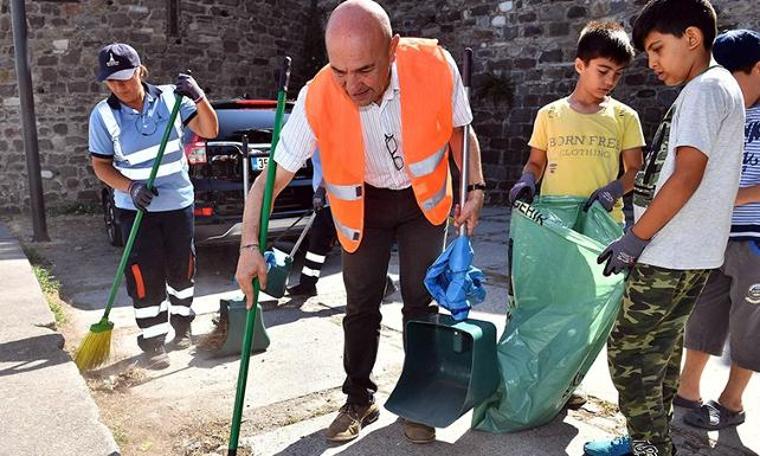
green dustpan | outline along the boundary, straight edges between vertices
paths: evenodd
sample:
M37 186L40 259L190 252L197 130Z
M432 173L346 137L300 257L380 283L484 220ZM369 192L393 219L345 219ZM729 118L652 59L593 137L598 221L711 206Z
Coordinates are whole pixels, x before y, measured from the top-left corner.
M260 290L275 298L282 298L286 290L288 278L291 272L293 263L293 259L310 228L316 216L316 212L313 212L309 218L300 235L289 254L285 253L273 248L271 253L274 258L274 264L270 266L267 272L267 288Z
M213 352L213 357L221 357L240 354L244 332L245 332L246 308L245 296L241 295L232 298L220 300L220 318L219 325L227 328L227 333L225 341L221 348ZM257 353L265 351L271 343L263 320L261 305L256 303L256 314L253 339L251 346L251 353Z
M425 320L413 320L408 322L406 328L406 355L401 377L385 405L386 409L411 421L434 427L447 427L472 408L485 400L495 392L500 378L498 368L496 350L496 327L490 322L471 319L458 322L448 315L434 315Z

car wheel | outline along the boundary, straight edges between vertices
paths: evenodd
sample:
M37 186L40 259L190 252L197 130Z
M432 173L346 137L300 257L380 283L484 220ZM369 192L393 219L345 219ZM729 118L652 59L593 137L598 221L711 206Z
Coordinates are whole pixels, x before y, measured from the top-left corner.
M111 245L119 247L124 246L120 224L117 217L115 202L114 204L113 191L110 189L103 190L102 203L103 208L105 229Z

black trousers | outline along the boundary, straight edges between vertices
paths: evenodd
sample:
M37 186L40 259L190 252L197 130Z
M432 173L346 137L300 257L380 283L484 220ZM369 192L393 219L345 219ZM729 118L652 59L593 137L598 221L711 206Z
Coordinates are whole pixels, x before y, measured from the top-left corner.
M191 307L194 292L195 254L193 241L194 229L193 206L181 210L161 212L149 212L144 215L125 272L128 294L132 298L135 311L136 323L142 332L138 337L138 344L143 351L155 350L158 346L163 345L169 328L169 320L176 333L182 333L188 330L195 315ZM128 210L118 210L118 219L121 226L123 238L126 242L137 212Z
M362 405L373 402L377 386L371 378L371 373L376 360L379 342L381 317L380 307L385 288L388 265L394 240L398 244L400 265L400 285L403 304L403 316L404 328L407 321L437 313L437 308L423 283L428 268L442 252L446 223L436 226L430 223L419 208L411 188L397 191L377 188L365 184L364 235L359 247L353 254L343 250L342 257L343 276L347 295L346 314L343 321L344 335L344 366L347 376L342 388L350 403Z
M318 280L327 255L336 241L336 234L331 212L330 207L326 206L322 210L318 211L309 232L308 247L300 277L300 283L309 286L315 286Z

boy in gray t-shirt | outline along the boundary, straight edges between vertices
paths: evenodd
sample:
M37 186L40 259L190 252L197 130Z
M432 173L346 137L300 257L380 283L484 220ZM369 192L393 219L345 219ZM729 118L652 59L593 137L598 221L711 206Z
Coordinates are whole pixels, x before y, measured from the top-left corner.
M760 372L760 253L760 148L760 33L749 30L734 30L720 35L715 41L713 52L716 60L734 75L744 94L746 107L745 146L740 187L733 213L730 238L725 254L725 262L720 269L713 270L687 324L685 334L686 359L674 405L694 409L683 416L684 421L693 426L710 430L717 430L744 423L743 394L754 372ZM704 368L710 356L721 356L727 339L730 343L731 368L727 383L719 397L706 403L701 403L700 382Z
M673 455L674 449L670 434L672 404L677 388L685 323L706 282L710 270L721 266L729 234L731 214L739 184L743 145L744 105L741 90L729 72L715 64L711 57L711 47L716 34L716 14L707 0L651 0L638 16L633 29L634 45L647 53L650 67L667 86L686 84L677 100L668 111L655 137L643 168L637 176L634 191L635 223L625 235L608 246L597 261L606 262L604 274L628 272L622 306L608 343L609 365L613 381L619 393L619 407L627 420L628 436L606 441L587 443L584 449L588 456Z

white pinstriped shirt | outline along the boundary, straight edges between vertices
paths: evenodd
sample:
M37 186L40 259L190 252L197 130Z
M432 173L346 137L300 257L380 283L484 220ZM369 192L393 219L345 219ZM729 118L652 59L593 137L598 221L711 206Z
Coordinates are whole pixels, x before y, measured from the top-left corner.
M375 187L399 190L410 186L411 182L404 167L399 171L386 145L386 138L392 134L395 141L389 142L398 146L397 156L403 157L400 98L400 88L396 65L394 62L391 69L391 81L383 96L379 106L375 103L359 108L365 148L365 182ZM316 140L307 118L305 110L305 102L308 89L308 84L301 89L295 105L283 129L275 154L275 162L290 172L296 172L316 150ZM443 51L452 71L453 86L452 99L452 120L454 128L470 124L473 118L462 80L455 62L449 53ZM401 163L397 157L396 164Z

